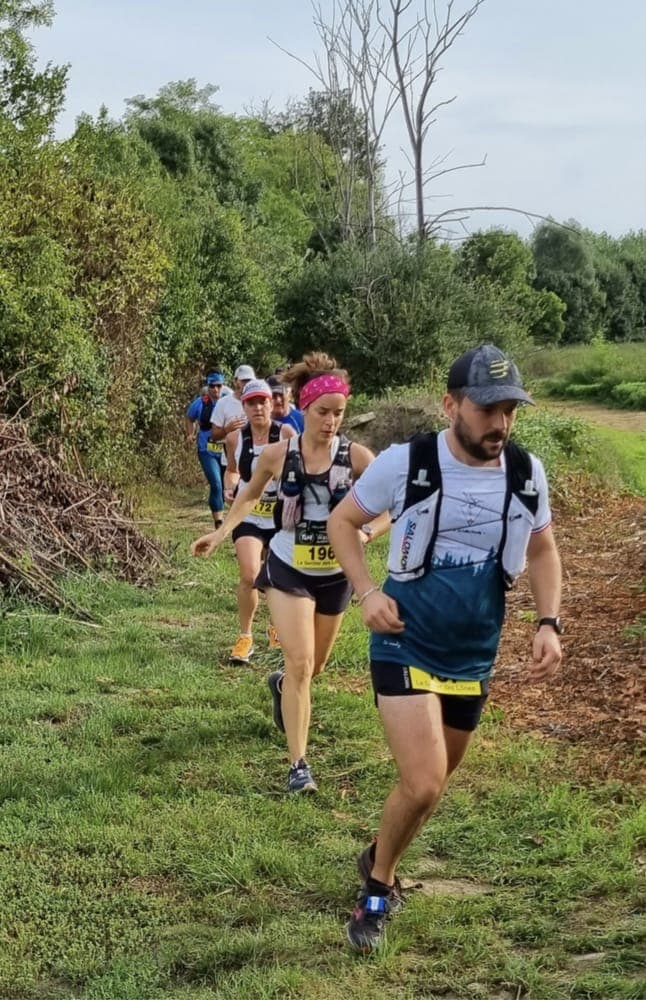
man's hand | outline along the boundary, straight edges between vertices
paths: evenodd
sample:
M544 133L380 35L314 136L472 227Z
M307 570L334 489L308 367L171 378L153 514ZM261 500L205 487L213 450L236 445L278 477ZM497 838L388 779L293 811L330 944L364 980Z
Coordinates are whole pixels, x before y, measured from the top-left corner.
M404 624L400 618L397 603L391 598L378 589L367 596L362 604L363 623L372 631L380 633L401 633L404 629Z
M244 416L240 416L231 420L224 425L225 436L230 433L241 428L245 425L247 421Z
M207 557L211 555L223 540L221 529L203 535L191 544L191 552L193 556L200 557Z
M558 635L550 626L539 629L535 634L532 647L533 661L528 671L528 677L530 681L540 681L548 679L556 675L562 659L562 650Z

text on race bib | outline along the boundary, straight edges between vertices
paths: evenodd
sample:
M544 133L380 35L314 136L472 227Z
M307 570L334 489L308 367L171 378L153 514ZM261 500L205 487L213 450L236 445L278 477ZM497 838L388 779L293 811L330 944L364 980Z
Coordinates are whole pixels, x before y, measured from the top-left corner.
M320 570L325 569L338 569L339 565L328 539L326 522L302 522L296 526L293 564L296 569Z

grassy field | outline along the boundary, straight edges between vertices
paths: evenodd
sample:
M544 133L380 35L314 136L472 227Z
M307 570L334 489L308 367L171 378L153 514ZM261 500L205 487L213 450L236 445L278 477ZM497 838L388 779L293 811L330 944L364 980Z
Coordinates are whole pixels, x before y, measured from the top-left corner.
M584 345L576 345L563 348L527 348L520 356L523 372L537 395L582 401L593 401L604 406L631 411L646 411L646 342L618 344L598 340Z
M531 346L517 357L524 375L528 379L539 380L561 375L566 375L595 361L610 367L626 381L646 381L646 342L614 343L596 343L590 344L581 344L562 347L541 347Z
M356 957L344 944L344 927L358 884L354 857L372 835L393 772L368 691L365 636L354 608L347 619L329 670L315 685L310 761L321 788L318 797L292 799L284 794L287 761L282 737L272 726L265 676L279 661L263 641L264 608L257 630L258 655L251 667L232 667L225 659L235 633L235 567L229 550L205 563L187 556L187 541L207 525L202 501L187 495L158 503L153 517L176 546L172 569L152 593L101 579L78 581L70 588L97 614L98 626L84 625L20 607L0 617L2 772L0 776L0 996L5 1000L206 1000L210 998L344 998L367 995L400 998L635 998L644 996L638 921L638 845L645 828L636 790L615 781L587 783L578 776L575 752L511 733L500 714L487 713L471 754L434 818L405 859L402 875L416 883L403 914L392 921L385 949L370 959Z

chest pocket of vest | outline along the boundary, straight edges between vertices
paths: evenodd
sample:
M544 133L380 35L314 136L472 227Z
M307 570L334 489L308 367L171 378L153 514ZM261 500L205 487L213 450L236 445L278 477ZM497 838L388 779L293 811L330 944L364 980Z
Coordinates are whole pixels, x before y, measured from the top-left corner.
M393 565L388 568L394 577L401 579L413 579L423 574L427 568L426 563L428 550L435 533L435 529L439 491L404 510L398 518L396 524L398 547Z
M512 495L507 514L507 529L505 542L501 554L502 567L506 585L509 587L513 581L523 572L525 566L527 546L535 520L534 516L524 503L516 496Z

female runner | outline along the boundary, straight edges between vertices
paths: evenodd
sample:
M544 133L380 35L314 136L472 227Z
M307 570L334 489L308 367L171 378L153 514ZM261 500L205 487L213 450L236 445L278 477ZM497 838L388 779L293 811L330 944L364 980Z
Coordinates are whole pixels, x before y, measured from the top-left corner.
M326 664L353 591L334 556L327 535L327 520L330 512L374 458L372 451L338 434L350 389L347 372L337 367L335 360L322 353L311 353L281 376L293 388L304 417L304 432L298 437L268 445L262 451L246 489L236 497L221 528L200 538L191 546L193 555L209 556L251 511L272 478L279 482L276 516L277 532L270 540L268 556L255 584L265 592L271 616L281 641L284 658L284 671L271 674L268 681L274 702L274 721L286 733L290 762L287 787L290 792L315 792L317 788L305 758L310 720L310 683ZM364 542L378 532L364 532Z
M263 555L275 530L274 519L277 483L272 479L265 487L261 496L246 516L231 532L239 567L238 604L240 632L229 656L232 662L247 663L254 652L252 626L258 603L258 591L253 587L261 568ZM227 463L225 474L225 498L232 503L236 494L243 495L247 489L260 454L271 443L295 436L294 428L272 420L272 395L270 386L263 380L251 380L242 388L241 401L247 421L246 425L229 433L225 439ZM268 632L271 647L279 646L275 628L270 625Z

